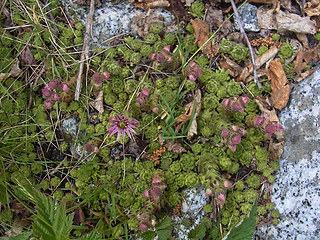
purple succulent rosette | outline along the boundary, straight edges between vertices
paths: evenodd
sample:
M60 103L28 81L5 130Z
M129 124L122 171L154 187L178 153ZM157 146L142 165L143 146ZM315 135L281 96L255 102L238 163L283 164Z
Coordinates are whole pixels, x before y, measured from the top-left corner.
M133 128L137 128L137 127L139 124L140 123L136 120L130 120L127 118L123 116L116 115L115 117L110 117L109 120L112 124L110 126L107 130L108 131L110 136L115 135L113 134L117 133L117 137L116 141L118 141L121 134L124 142L125 136L127 133L128 137L132 139L132 137L131 133L137 134L136 133Z

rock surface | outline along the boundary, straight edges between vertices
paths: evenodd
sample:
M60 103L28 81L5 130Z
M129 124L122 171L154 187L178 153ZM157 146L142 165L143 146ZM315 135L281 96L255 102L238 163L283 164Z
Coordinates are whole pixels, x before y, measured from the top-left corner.
M309 240L320 239L320 133L320 67L313 75L296 85L291 95L291 100L289 104L280 114L280 120L284 128L286 138L284 152L280 161L280 169L277 173L275 182L273 186L272 200L281 215L280 222L277 226L268 226L259 228L257 234L261 240Z
M244 29L245 31L249 31L256 32L260 30L258 26L257 11L257 7L251 4L247 3L244 3L238 10L239 14L242 20ZM238 23L235 19L235 27L237 30L241 30L240 29L238 25Z

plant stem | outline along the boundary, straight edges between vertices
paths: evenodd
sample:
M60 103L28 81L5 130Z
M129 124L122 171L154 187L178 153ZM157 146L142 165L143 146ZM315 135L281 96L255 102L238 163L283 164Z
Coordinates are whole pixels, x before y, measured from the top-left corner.
M258 79L257 74L255 60L252 47L247 35L243 27L243 23L238 11L235 3L234 0L231 0L231 4L234 11L234 14L238 23L240 30L240 31L244 36L246 40L247 44L249 48L250 53L253 67L254 79L255 82L259 89L262 87Z
M89 45L90 33L92 28L93 20L93 16L94 10L95 0L91 0L90 5L90 9L87 20L86 29L82 51L81 57L80 58L80 62L79 71L76 84L75 96L75 100L78 101L80 96L82 80L81 77L83 71L84 65L84 61L88 59Z

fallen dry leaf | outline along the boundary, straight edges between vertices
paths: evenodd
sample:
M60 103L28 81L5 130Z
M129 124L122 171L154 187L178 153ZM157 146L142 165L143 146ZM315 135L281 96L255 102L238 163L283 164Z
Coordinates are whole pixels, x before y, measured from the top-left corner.
M318 0L310 0L312 1L308 1L304 6L304 9L305 13L309 16L319 16L320 14L320 1Z
M104 112L103 101L103 91L99 91L98 95L97 95L96 99L90 102L90 105L94 108L100 113L103 113Z
M20 57L21 64L24 66L29 65L37 65L37 63L30 50L28 46L25 46L22 51Z
M218 52L218 45L214 48L211 41L209 42L204 46L203 46L205 42L209 39L210 35L209 34L209 26L205 21L201 20L198 18L194 19L191 19L190 21L194 29L195 33L195 37L196 39L194 43L198 45L198 47L202 47L203 45L202 51L206 54L210 55L211 57L215 56Z
M299 75L301 75L303 70L306 68L308 63L313 60L315 62L317 62L320 58L320 43L313 48L311 49L301 49L298 53L296 57L296 59L294 67L291 71L296 73ZM298 78L301 80L300 76L297 76L297 79L295 79L296 82ZM311 75L312 71L309 70Z
M290 93L290 87L281 63L279 59L275 59L270 62L269 71L269 77L271 81L271 87L272 91L270 95L271 95L271 102L274 107L275 108L280 110L286 106L288 102Z
M180 21L186 20L189 14L187 12L184 7L184 4L180 1L182 0L168 0L170 5L168 9L168 10L172 12L174 16L176 16Z
M187 134L187 139L191 139L194 135L197 135L197 123L196 119L199 114L201 110L201 92L199 88L196 92L195 98L194 99L196 108L195 113L193 117L192 122Z
M316 34L316 28L314 22L308 17L301 17L297 14L282 12L284 11L279 10L279 12L275 12L274 9L271 9L265 6L262 6L257 9L258 27L265 29L274 29L280 32L290 31L292 32L310 34Z
M159 141L160 145L166 147L166 148L168 151L172 151L178 153L186 152L188 151L184 148L179 140L164 140L160 133L159 137Z
M164 24L165 20L161 13L161 9L150 9L147 15L144 13L140 11L136 11L136 14L131 22L131 26L132 30L136 32L139 36L144 37L148 32L149 34L149 28L151 24L155 22L159 22ZM166 23L164 29L165 33L177 31L177 25L173 22L169 24Z
M146 10L150 8L163 7L169 7L170 5L169 1L165 0L129 0L129 2L133 2L135 6L144 10Z
M271 141L269 145L269 147L268 149L270 154L269 155L269 159L272 161L279 161L282 154L283 154L284 148L284 141L282 142L277 143L272 141Z
M269 155L270 160L279 160L283 152L284 146L284 137L283 130L282 130L275 132L276 143L272 138L269 144L269 149L270 157ZM259 107L262 113L266 114L270 117L270 121L279 123L280 125L280 122L275 109L272 107L268 97L256 97L255 100Z
M196 106L195 113L192 124L193 124L193 130L190 131L195 131L195 134L197 134L197 129L196 131L197 125L196 120L195 120L201 110L201 91L198 89L196 92L196 94L193 101L190 102L184 106L185 112L185 113L177 117L175 123L176 127L175 128L175 132L178 133L183 125L191 119L194 106ZM190 132L191 135L190 138L194 135ZM189 136L189 131L188 134Z
M276 44L267 51L262 55L256 59L255 60L256 68L257 70L263 65L275 57L279 50L279 49ZM253 79L254 78L249 78L250 74L254 73L253 72L253 66L251 63L249 66L245 67L241 73L240 78L239 76L238 81L242 81L242 82L246 83Z
M174 142L170 140L166 140L164 145L168 151L171 151L177 153L187 152L187 150L183 147L181 143L179 142L174 141Z
M242 67L234 61L229 58L225 55L222 55L221 58L220 63L219 61L220 68L224 69L228 71L229 71L230 75L234 77L237 77L243 71L243 67Z

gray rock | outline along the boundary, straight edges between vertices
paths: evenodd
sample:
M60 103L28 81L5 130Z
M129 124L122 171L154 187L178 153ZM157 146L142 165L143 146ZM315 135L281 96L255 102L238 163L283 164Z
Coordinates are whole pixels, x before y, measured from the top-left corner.
M257 233L262 240L309 240L320 239L320 139L320 68L312 76L297 84L291 95L291 100L289 104L280 114L280 120L284 127L286 139L285 144L284 153L280 161L280 170L277 172L275 182L273 186L272 200L281 215L280 222L277 226L267 226L258 228Z
M137 35L131 28L131 22L135 15L140 12L142 16L147 14L147 12L137 8L131 3L126 0L120 0L119 2L111 1L107 1L102 4L102 6L94 11L94 19L92 29L92 34L90 42L93 46L101 47L108 45L108 40L113 37L122 34L129 33L133 35ZM81 22L85 25L86 23L89 8L85 6L79 6L75 1L65 0L61 0L61 2L64 6L68 15L72 18ZM162 10L161 14L167 22L172 21L172 15L168 11Z
M74 139L76 139L82 138L78 135L84 136L84 132L78 132L79 122L77 119L71 117L62 121L62 123L61 127L62 131L68 140L69 141L71 141L70 147L70 151L72 155L78 158L88 157L88 152L83 150L83 146L84 146L83 142L79 142Z
M208 199L205 195L205 187L201 185L197 186L197 187L185 190L183 194L185 201L182 202L181 212L182 216L183 217L176 217L178 216L173 217L173 219L177 224L179 227L175 229L178 238L176 239L188 239L188 233L197 226L205 215L204 211L202 209L205 204L206 204ZM191 220L192 225L187 228L182 224L182 220L185 218Z
M246 3L239 9L238 10L239 14L241 17L245 31L248 31L257 32L261 29L258 27L257 12L257 7L254 6L254 5L247 3ZM238 30L240 30L237 20L236 20L234 16L235 22L235 28Z

